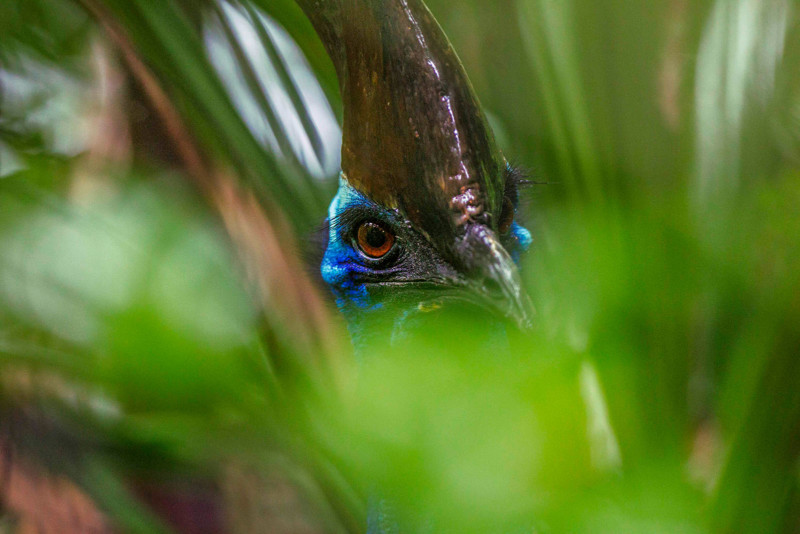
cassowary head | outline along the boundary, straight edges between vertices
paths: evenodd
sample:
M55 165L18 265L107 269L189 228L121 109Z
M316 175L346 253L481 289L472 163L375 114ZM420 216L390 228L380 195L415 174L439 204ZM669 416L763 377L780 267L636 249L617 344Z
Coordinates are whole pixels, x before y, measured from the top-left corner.
M450 302L470 305L525 326L531 319L531 307L520 283L516 260L530 243L530 234L515 221L520 178L502 155L461 64L443 32L421 0L309 0L303 6L323 39L338 72L344 112L342 167L339 190L330 207L328 244L321 267L324 281L330 285L355 334L378 315L396 330L407 322L448 306Z

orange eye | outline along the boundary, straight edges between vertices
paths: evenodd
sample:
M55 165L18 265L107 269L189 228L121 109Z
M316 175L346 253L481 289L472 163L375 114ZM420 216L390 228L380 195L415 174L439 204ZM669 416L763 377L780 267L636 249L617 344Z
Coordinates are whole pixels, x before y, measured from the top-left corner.
M395 239L394 235L383 226L377 223L368 221L364 223L358 228L357 239L359 248L369 257L377 259L386 255L391 249L394 243Z
M498 229L501 235L502 235L508 232L514 220L514 209L511 200L504 196L503 205L502 212L501 212L498 224Z

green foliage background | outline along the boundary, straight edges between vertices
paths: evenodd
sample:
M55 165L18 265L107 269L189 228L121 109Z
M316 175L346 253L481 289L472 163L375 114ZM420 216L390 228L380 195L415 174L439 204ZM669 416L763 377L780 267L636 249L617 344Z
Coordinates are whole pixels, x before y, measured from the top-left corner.
M409 524L431 522L443 531L630 532L800 532L800 240L800 47L797 3L789 0L562 0L428 1L463 61L509 159L529 169L536 185L525 193L523 216L535 239L522 270L538 312L534 329L508 361L463 354L436 337L368 358L354 373L346 345L307 345L287 336L281 299L260 303L211 201L191 187L183 164L155 156L146 135L133 136L131 158L98 167L85 148L64 149L79 132L64 128L64 115L76 115L81 93L94 87L93 46L104 42L121 70L127 69L109 29L120 33L157 80L206 159L260 199L267 217L302 241L323 216L337 177L316 178L291 144L302 135L319 155L322 143L313 112L289 73L292 65L255 13L266 13L292 36L336 114L340 108L334 71L307 20L292 0L255 0L237 3L253 25L303 128L283 128L269 88L264 90L221 5L208 2L13 0L0 4L0 164L0 348L4 421L21 412L45 414L46 439L19 437L20 445L81 485L128 532L162 531L166 527L137 503L125 483L127 477L216 476L221 463L239 462L267 475L278 471L298 485L321 532L361 531L370 487L386 488ZM203 31L218 23L237 60L242 86L252 94L273 129L277 151L254 136L208 56ZM47 378L32 388L19 387L19 375ZM78 186L88 177L102 184L84 196ZM29 81L22 97L18 77Z

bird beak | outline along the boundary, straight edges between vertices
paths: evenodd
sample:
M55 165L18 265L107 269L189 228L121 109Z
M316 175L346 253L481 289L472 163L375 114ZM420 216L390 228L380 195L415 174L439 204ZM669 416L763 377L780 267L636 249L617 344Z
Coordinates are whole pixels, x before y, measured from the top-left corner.
M492 231L483 231L475 233L482 252L479 256L479 263L472 269L467 281L467 290L476 293L483 305L515 323L522 330L528 330L531 326L535 310L528 296L523 287L518 268L509 254L499 241Z
M486 269L485 276L480 279L472 281L470 285L474 288L488 307L515 323L522 330L530 329L535 312L529 297L523 289L518 270L508 253L503 250Z

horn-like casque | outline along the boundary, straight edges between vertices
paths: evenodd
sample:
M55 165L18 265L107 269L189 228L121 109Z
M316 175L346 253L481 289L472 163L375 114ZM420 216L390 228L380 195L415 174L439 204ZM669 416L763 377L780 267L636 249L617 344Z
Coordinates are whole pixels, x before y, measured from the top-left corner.
M463 68L443 31L421 0L299 0L326 46L339 76L344 112L342 163L343 177L354 187L376 202L388 208L396 208L450 260L459 263L456 242L472 221L491 226L502 206L505 163Z

